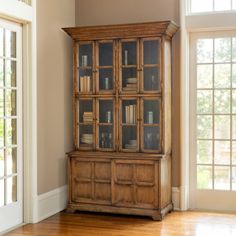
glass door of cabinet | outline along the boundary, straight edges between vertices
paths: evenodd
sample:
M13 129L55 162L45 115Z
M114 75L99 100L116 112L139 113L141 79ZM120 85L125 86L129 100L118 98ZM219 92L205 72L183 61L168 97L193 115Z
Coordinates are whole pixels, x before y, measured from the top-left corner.
M120 103L120 128L119 132L120 138L120 149L123 151L131 152L135 152L139 150L139 136L138 132L139 128L138 125L138 119L139 110L138 99L136 98L121 98Z
M97 56L97 73L98 71L97 78L96 91L101 94L106 93L113 93L115 88L114 83L115 85L115 77L114 62L115 58L114 47L114 42L112 41L102 41L98 42L97 50L98 50L96 54Z
M97 125L97 136L96 145L97 149L106 151L110 151L114 150L115 139L114 130L114 118L115 110L114 112L115 107L113 98L104 98L102 99L98 99L97 102L97 118L98 116Z
M95 137L94 126L95 113L94 115L95 107L94 100L92 99L80 99L77 104L77 121L78 126L77 143L77 148L80 149L90 150L94 148L94 141Z
M120 91L123 93L131 93L129 92L137 93L138 91L139 84L138 73L138 56L139 52L138 50L139 46L138 45L138 41L134 40L131 40L127 41L121 41L120 60L121 67L120 72Z
M141 84L141 91L145 93L153 93L160 92L161 88L160 81L160 50L161 52L160 43L160 39L156 38L155 39L151 38L152 39L146 39L142 40L142 44L141 45L142 49L141 66L142 75Z
M141 110L142 108L141 114L143 114L143 116L141 119L141 147L142 151L147 152L157 152L161 151L161 129L160 131L161 123L161 100L158 98L143 98L141 101Z
M93 43L89 42L85 42L87 43L80 43L78 46L78 71L77 88L79 93L82 94L89 94L93 93L94 89L93 90L94 85L93 80L93 47L94 49Z

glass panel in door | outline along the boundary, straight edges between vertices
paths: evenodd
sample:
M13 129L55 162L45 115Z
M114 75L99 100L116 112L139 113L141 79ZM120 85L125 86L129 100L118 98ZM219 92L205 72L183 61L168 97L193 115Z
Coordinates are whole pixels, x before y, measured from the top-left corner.
M78 117L77 115L78 123L78 148L81 149L93 149L94 145L94 103L93 99L80 99L80 101L78 103Z
M128 151L133 152L137 151L139 146L138 131L138 103L137 99L133 98L129 98L131 99L125 99L121 100L121 112L120 116L122 121L120 131L121 139L121 143L120 143L122 151Z
M146 39L142 41L143 52L142 65L143 79L142 83L143 91L146 92L155 92L160 91L160 43L159 39Z
M98 133L97 148L103 150L113 150L114 148L114 103L113 99L99 99L98 102L98 128Z
M142 119L142 147L143 151L147 151L153 152L153 151L157 152L161 150L161 143L160 126L161 104L161 100L157 98L150 98L146 99L142 99L143 118Z
M93 91L93 44L91 43L86 43L82 44L79 44L78 61L79 68L78 69L78 79L77 83L78 85L78 89L79 93L92 93Z
M114 88L114 70L113 66L114 56L114 45L113 41L109 41L107 42L99 42L98 45L98 83L97 87L99 88L99 93L112 93L112 92Z
M122 93L123 92L127 93L132 92L137 92L138 90L138 76L137 69L138 59L138 54L137 47L138 49L137 41L129 41L127 42L125 41L121 43L121 81L120 81Z

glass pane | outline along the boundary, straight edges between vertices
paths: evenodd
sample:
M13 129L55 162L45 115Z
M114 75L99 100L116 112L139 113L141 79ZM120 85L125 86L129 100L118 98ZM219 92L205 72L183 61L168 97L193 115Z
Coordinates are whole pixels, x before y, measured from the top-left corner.
M144 86L144 90L147 91L160 90L160 73L159 68L155 67L147 67L145 68L144 69L144 82L143 80Z
M203 138L207 139L211 139L212 137L212 116L209 115L205 116L207 115L202 116L198 115L197 118L197 138L202 139L200 138L205 139Z
M137 43L135 42L123 42L122 45L122 65L136 65L137 63L137 52L136 54L137 47Z
M236 62L236 39L234 36L232 39L232 61L235 62ZM232 0L235 1L236 4L236 0Z
M4 29L0 27L0 56L4 56L4 50L3 52L4 48Z
M4 179L0 180L0 207L4 206L4 195L5 191L4 184L4 180L2 180Z
M232 141L232 164L235 165L236 165L236 141Z
M231 10L231 0L222 0L224 1L220 0L214 0L214 10L217 11Z
M212 63L213 61L213 39L199 39L197 42L197 62L200 63ZM204 1L203 5L205 9L207 3L206 3L207 1L205 0L201 0ZM198 2L200 1L198 0L197 0Z
M226 115L216 115L215 118L215 138L218 139L230 139L230 116Z
M2 89L0 89L0 117L3 117L5 115L4 110L4 90Z
M6 57L16 58L16 32L12 32L12 31L6 29L5 32L5 53Z
M93 84L92 77L92 70L81 70L83 69L79 70L79 91L83 93L87 93L92 91Z
M16 124L17 124L16 119L7 119L5 120L6 128L5 134L6 138L6 146L16 145L17 143L17 139Z
M232 115L232 139L236 139L236 115Z
M206 113L212 113L212 103L213 105L212 96L212 90L198 90L197 93L197 113L201 113L199 114Z
M135 100L123 100L122 103L122 123L125 124L136 124L137 120L137 101Z
M92 44L86 44L84 45L80 45L79 48L79 66L82 67L92 66Z
M6 89L5 92L5 115L8 116L16 116L17 107L16 106L16 90L14 90Z
M113 123L113 100L100 100L99 103L99 123Z
M230 190L230 167L219 166L215 166L215 172L214 170L215 175L214 180L214 188L218 190Z
M113 88L113 69L99 69L99 90L112 90Z
M136 91L137 89L137 68L123 68L122 71L122 89L125 91Z
M197 88L212 88L213 86L213 65L197 65Z
M17 177L15 176L16 177L7 178L6 183L7 198L6 201L7 199L7 204L9 204L17 201Z
M4 149L0 149L0 177L3 177L5 173L4 172Z
M236 90L232 90L232 113L236 113Z
M230 64L216 64L215 67L215 77L214 84L216 88L230 88L231 84L231 68Z
M231 58L231 38L216 38L215 41L215 62L230 62ZM219 0L223 3L223 6L226 0L224 0L224 2L221 1L223 0Z
M113 64L113 43L100 43L99 46L99 66L112 66Z
M5 146L4 137L5 131L4 133L5 127L4 119L0 119L0 147L4 147Z
M159 124L160 122L160 100L144 100L144 112L143 116L144 124Z
M215 102L214 100L215 104L215 113L222 113L227 114L225 113L230 113L230 90L215 90L215 97L214 95Z
M10 148L6 149L6 165L7 175L9 175L17 173L17 149L15 148Z
M79 137L80 143L80 147L87 147L91 148L93 143L93 126L91 125L80 125L80 133Z
M4 85L4 60L2 59L0 59L0 87L3 87Z
M154 40L150 41L145 41L143 42L144 58L143 57L144 64L159 64L159 57L160 49L159 40Z
M91 100L80 100L79 105L79 122L82 123L84 122L85 123L93 122L93 116L94 118L93 109L93 101Z
M16 87L16 63L15 61L7 60L4 62L6 63L5 80L5 86L8 87Z
M236 88L236 64L232 64L232 87L235 88ZM236 47L235 50L236 52Z
M102 148L112 148L113 146L113 134L112 129L113 131L113 126L99 126L99 147Z
M145 126L144 129L144 149L149 150L160 150L160 128L156 126L155 127Z
M229 166L230 162L230 142L228 141L215 141L215 156L214 163L217 164L228 164Z
M232 190L236 190L236 167L233 167L232 170Z
M137 127L135 126L123 126L122 129L122 148L125 149L137 149Z
M204 166L198 165L197 168L197 188L200 189L212 189L212 167L210 166Z
M197 163L200 164L211 164L212 162L212 141L199 141L198 139L197 144Z

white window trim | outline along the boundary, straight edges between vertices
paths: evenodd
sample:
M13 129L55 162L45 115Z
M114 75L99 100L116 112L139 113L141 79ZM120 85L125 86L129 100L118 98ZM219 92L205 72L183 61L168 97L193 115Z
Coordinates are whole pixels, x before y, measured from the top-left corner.
M189 0L180 0L180 14L181 36L181 64L181 92L180 90L181 98L181 163L180 167L181 171L180 196L180 209L185 210L189 209L189 172L190 144L189 140L190 136L190 114L189 110L190 102L190 89L189 84L190 80L189 69L189 36L191 32L215 31L224 30L236 30L236 11L222 12L215 12L208 14L197 14L187 15L189 12L187 6Z
M9 20L21 23L23 27L23 89L24 93L23 98L23 145L24 167L24 223L35 223L38 221L37 178L37 82L36 78L37 78L36 35L36 0L32 0L32 7L16 0L0 0L0 17L3 19Z

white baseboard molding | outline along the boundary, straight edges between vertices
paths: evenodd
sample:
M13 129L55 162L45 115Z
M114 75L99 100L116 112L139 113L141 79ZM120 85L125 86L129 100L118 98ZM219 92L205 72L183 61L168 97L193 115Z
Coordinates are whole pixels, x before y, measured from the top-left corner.
M174 210L180 211L180 191L179 187L172 187L172 201L174 206Z
M66 185L46 193L42 194L38 196L38 217L37 222L39 222L63 210L66 208L67 200L67 187Z

